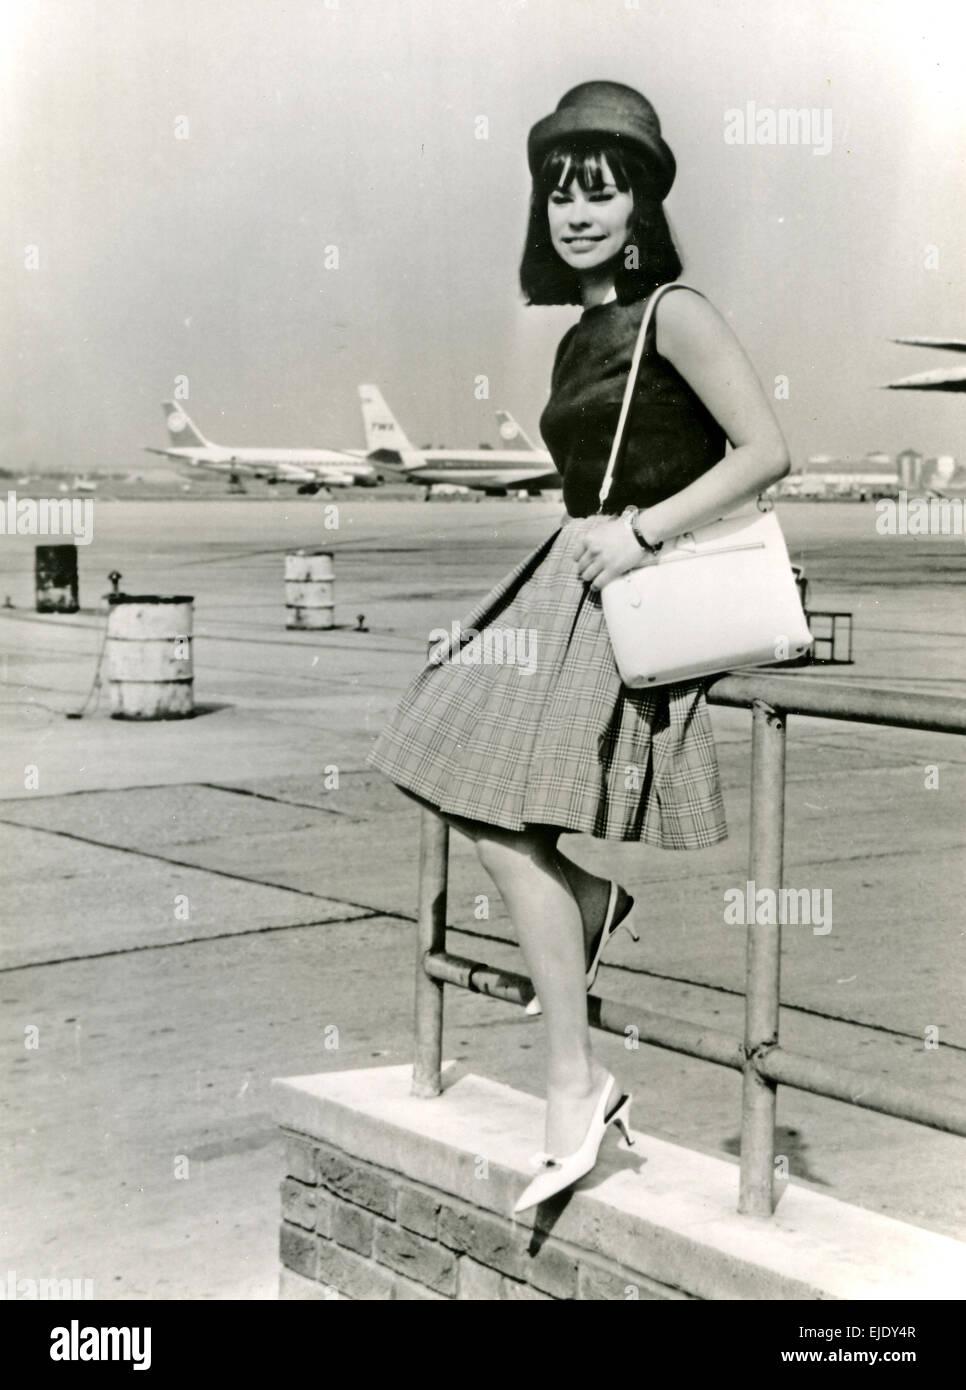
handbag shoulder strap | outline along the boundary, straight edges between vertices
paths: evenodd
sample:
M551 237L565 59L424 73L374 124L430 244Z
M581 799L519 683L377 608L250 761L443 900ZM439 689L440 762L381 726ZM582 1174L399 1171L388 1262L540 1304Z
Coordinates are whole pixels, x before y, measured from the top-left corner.
M649 330L658 301L666 292L676 289L685 289L697 294L702 293L680 282L666 282L653 291L646 305L635 344L620 413L613 440L608 464L599 493L599 514L611 488L614 472L621 447L642 357L644 353Z

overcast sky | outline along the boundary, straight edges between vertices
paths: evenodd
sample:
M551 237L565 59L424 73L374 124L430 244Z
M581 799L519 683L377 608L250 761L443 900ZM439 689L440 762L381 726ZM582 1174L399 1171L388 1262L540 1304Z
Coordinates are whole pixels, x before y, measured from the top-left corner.
M907 446L966 457L966 398L877 391L883 381L956 361L945 353L890 344L895 334L966 334L966 173L966 23L953 0L641 0L477 0L6 0L2 13L3 190L3 375L0 465L150 468L138 446L166 442L160 403L187 376L189 414L219 443L358 446L363 442L355 386L376 381L415 443L498 441L492 410L506 406L533 430L546 398L554 346L579 309L525 308L516 283L529 187L525 156L526 131L575 83L603 77L636 85L655 103L680 173L666 205L685 261L684 279L705 291L732 323L771 395L776 374L790 378L789 400L775 402L797 465L814 451L855 454ZM726 111L747 106L829 110L833 145L823 156L808 146L726 144ZM489 377L490 400L475 399L474 378ZM326 269L326 246L338 246L339 268ZM27 246L38 247L39 267L25 268Z

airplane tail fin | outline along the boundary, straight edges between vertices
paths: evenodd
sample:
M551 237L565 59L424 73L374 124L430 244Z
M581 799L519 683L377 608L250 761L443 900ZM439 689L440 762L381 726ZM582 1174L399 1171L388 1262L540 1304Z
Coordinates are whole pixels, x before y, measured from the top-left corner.
M370 454L383 453L398 454L402 460L417 453L390 410L378 388L373 385L362 384L358 389L361 405L367 450Z
M173 447L203 447L212 444L200 432L180 405L173 401L168 400L163 402L167 429Z
M520 425L509 412L499 409L496 413L499 426L499 432L502 440L511 448L516 447L536 452L536 446Z

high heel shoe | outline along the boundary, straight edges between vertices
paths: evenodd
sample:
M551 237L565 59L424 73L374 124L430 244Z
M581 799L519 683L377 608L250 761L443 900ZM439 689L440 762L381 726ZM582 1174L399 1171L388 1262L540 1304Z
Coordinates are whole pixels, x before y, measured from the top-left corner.
M592 949L591 961L586 972L586 986L589 993L595 981L604 950L619 927L623 925L637 943L641 939L629 920L629 915L634 905L634 897L627 895L627 903L619 916L615 916L619 899L620 887L616 881L611 881L608 906L603 925ZM542 1007L538 998L535 994L524 1010L526 1014L532 1016L542 1014Z
M629 1127L631 1095L624 1092L605 1114L607 1100L615 1080L608 1072L599 1096L587 1133L579 1148L568 1156L560 1158L544 1153L535 1155L533 1161L541 1170L525 1189L512 1210L514 1215L543 1202L576 1183L594 1168L608 1126L613 1123L620 1131L626 1148L634 1143Z

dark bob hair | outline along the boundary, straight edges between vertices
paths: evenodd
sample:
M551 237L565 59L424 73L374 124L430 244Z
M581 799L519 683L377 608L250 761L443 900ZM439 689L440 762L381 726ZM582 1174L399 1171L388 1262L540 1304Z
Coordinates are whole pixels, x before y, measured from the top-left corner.
M585 137L559 143L548 151L534 179L527 236L520 268L520 285L528 304L580 304L581 298L578 274L560 258L551 241L546 204L554 189L568 186L574 177L585 194L599 190L604 184L604 159L620 192L631 192L634 206L627 241L616 262L615 287L618 300L625 304L647 296L658 284L677 279L683 268L660 200L656 195L646 163L631 149L606 140ZM627 251L636 247L636 267Z

